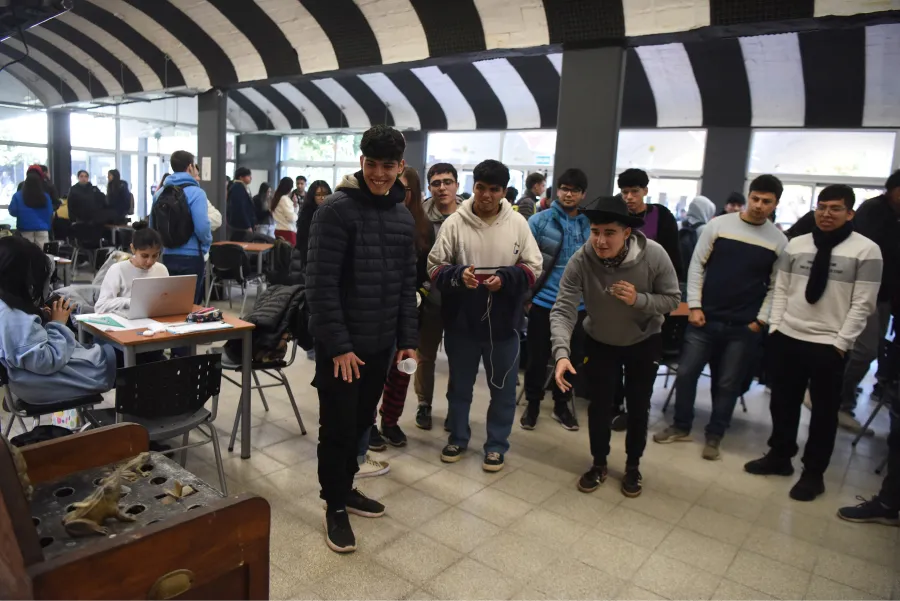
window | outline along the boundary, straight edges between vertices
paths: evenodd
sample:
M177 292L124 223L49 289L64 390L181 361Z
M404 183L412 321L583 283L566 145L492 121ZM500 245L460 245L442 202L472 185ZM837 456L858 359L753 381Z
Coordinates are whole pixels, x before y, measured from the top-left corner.
M14 108L0 107L0 140L23 142L46 145L48 141L48 124L46 111L40 110L25 110Z
M0 223L15 226L15 218L9 215L7 208L13 196L17 190L18 183L24 180L25 172L31 164L47 164L47 151L45 147L19 146L0 144Z
M282 161L308 161L333 163L335 159L335 136L325 135L323 136L285 136L282 141Z
M70 114L70 139L72 148L87 148L116 150L117 145L116 134L116 118L85 113L74 112Z
M706 130L667 130L663 129L647 130L625 130L619 133L616 163L616 171L620 172L628 168L640 168L654 173L689 172L698 177L702 171L705 151Z
M342 135L336 136L336 161L341 162L351 162L358 163L361 154L360 145L362 138L362 134L356 134L354 135Z
M79 150L73 150L71 154L71 184L74 185L77 181L77 172L80 170L86 170L90 175L90 179L91 183L98 187L102 192L106 193L108 178L107 174L109 170L117 168L116 155L111 153L99 153L91 151Z
M281 173L281 177L288 177L294 180L301 175L307 178L307 189L313 181L322 180L326 182L333 190L335 186L335 169L332 167L307 167L309 168L291 166L282 168Z
M503 136L503 132L467 132L463 133L449 132L429 133L427 144L427 166L439 162L448 162L459 168L467 165L473 166L486 159L499 159L501 155Z
M691 201L698 193L699 181L695 179L652 178L648 186L648 195L645 199L645 202L665 205L675 216L680 221L682 217L681 210L686 211Z
M555 130L512 132L506 132L503 139L502 160L507 165L552 167L554 163L557 134ZM488 156L483 158L492 158Z
M754 174L771 173L779 175L828 176L885 179L891 170L896 133L889 132L847 131L806 131L788 130L784 131L755 131L752 139L749 166L749 171Z

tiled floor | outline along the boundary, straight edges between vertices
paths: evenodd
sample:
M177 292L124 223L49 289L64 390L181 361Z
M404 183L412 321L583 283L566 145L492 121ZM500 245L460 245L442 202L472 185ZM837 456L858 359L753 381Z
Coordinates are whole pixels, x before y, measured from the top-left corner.
M851 436L841 431L826 480L827 493L811 504L795 503L786 494L794 479L755 477L742 472L742 464L763 452L769 431L766 391L756 386L746 397L748 413L738 410L724 444L722 461L703 461L699 442L659 445L649 442L642 465L644 495L628 500L617 489L624 464L624 434L613 433L610 480L594 494L578 493L574 481L590 463L587 431L567 432L551 419L548 399L535 431L527 432L514 425L506 469L494 475L481 471L479 446L483 443L488 388L480 377L472 411L473 440L467 458L454 465L441 464L438 456L446 437L440 425L446 413L447 359L439 359L434 415L437 428L428 433L414 427L415 397L411 389L401 425L409 437L409 446L375 455L390 462L391 474L358 482L362 491L386 504L388 514L379 520L351 517L360 550L344 557L329 551L323 542L322 509L316 478L317 396L309 385L314 367L301 352L288 373L309 433L302 437L283 389L267 389L268 413L256 397L253 402L253 457L242 461L236 452L225 459L231 493L254 492L267 498L272 505L271 598L324 599L837 599L900 598L900 529L844 523L834 516L837 507L876 492L882 479L872 471L885 455L886 414L875 421L876 436L850 448ZM224 381L218 424L225 449L237 401L237 388ZM191 452L188 467L212 483L218 482L210 446ZM661 409L667 393L660 378L653 398L651 433L665 424ZM700 433L709 413L708 381L703 379L699 394L696 424ZM586 425L586 402L578 401L579 418Z

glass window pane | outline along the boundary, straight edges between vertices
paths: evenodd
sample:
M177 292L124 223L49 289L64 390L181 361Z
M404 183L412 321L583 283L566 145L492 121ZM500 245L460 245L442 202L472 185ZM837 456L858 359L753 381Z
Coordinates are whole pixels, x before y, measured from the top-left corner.
M284 136L282 140L282 160L300 160L329 162L330 163L334 162L335 153L334 144L335 143L334 136L328 135L320 136Z
M70 113L70 138L72 147L85 148L95 148L115 150L116 146L116 127L115 118L111 117L81 113Z
M40 147L14 146L0 144L0 207L7 207L17 189L18 183L24 180L26 169L33 164L47 164L47 149ZM0 208L0 222L15 226L15 218L11 217L5 208Z
M236 134L232 133L226 133L226 159L229 161L234 161L236 156L235 154Z
M4 107L0 107L0 140L7 141L47 144L48 125L46 111L29 111Z
M749 170L752 173L796 174L885 178L890 172L893 157L895 134L891 132L867 132L863 131L843 132L813 131L758 131L753 133Z
M427 165L431 165L437 162L448 162L458 167L467 164L474 165L486 159L499 159L501 152L501 140L502 134L498 132L468 132L462 133L448 132L428 133L427 150Z
M812 208L813 192L813 186L804 184L784 184L784 188L775 213L775 221L785 229L792 225Z
M286 166L281 168L281 177L289 177L294 180L301 175L307 178L307 190L314 181L321 180L325 181L333 190L335 186L334 175L334 167L308 167ZM348 171L350 174L354 171Z
M502 160L506 165L539 166L552 166L554 163L557 134L555 130L539 131L513 132L507 132L503 145Z
M341 162L358 162L360 155L361 157L360 145L362 138L362 134L353 134L349 135L342 135L336 136L337 148L336 161Z
M109 170L116 168L116 158L114 154L98 153L80 150L73 150L71 154L71 186L77 182L77 172L80 170L85 170L89 173L91 183L98 187L102 192L106 193L108 178L107 174Z
M686 210L690 202L698 193L699 181L695 179L653 178L648 185L648 193L645 202L665 205L675 216L678 221L682 216L681 211Z
M706 139L706 130L628 130L619 131L616 165L616 170L621 171L628 168L638 168L646 170L684 171L702 171Z

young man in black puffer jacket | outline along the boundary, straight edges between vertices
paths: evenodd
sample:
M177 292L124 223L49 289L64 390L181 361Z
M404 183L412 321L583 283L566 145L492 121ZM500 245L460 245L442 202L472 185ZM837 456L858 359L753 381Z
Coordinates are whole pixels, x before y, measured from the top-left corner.
M334 552L351 552L357 548L348 517L348 512L367 517L381 517L385 507L352 488L354 476L358 470L357 451L359 438L373 425L375 411L391 362L416 357L417 333L415 228L413 217L403 203L406 190L397 179L404 167L405 141L399 131L379 124L365 132L361 144L360 171L344 178L330 198L316 212L311 225L307 260L307 300L310 312L310 331L316 342L316 373L314 382L320 399L320 428L318 452L321 494L327 505L325 518L326 542Z

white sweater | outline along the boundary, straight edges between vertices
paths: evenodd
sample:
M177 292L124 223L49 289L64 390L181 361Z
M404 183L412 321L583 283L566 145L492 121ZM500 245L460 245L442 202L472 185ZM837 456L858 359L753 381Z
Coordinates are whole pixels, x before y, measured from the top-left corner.
M294 211L294 206L289 196L282 196L279 200L273 213L275 221L275 230L297 232L297 215Z
M828 281L823 296L812 306L806 301L805 293L811 267L817 251L811 233L792 239L777 261L775 285L770 320L770 332L779 331L793 338L818 344L832 345L845 352L851 349L864 328L868 317L874 312L881 280L882 255L878 245L854 231L846 240L833 249Z
M124 314L130 307L132 284L135 279L150 277L165 277L169 275L167 268L160 262L155 263L149 270L140 269L134 266L130 260L117 263L110 267L103 280L98 299L95 305L95 311L99 313L115 313Z

